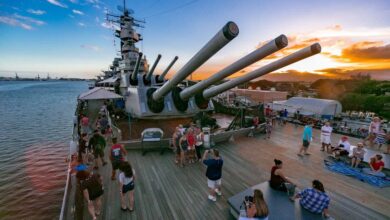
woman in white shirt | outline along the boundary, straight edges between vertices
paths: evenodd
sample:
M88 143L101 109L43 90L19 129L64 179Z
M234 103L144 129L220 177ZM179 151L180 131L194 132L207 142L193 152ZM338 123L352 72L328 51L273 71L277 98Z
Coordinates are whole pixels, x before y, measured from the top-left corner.
M119 174L119 181L121 201L121 208L122 212L127 210L126 201L125 202L126 193L128 196L129 203L129 207L128 209L130 212L134 210L134 188L135 172L132 168L129 162L123 162L120 167L121 172Z

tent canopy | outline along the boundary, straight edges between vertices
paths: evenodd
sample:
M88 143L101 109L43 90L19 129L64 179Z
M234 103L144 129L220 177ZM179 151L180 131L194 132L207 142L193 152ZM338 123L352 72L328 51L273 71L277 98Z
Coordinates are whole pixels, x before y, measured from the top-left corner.
M108 91L105 89L101 87L96 87L86 92L79 95L78 100L93 100L112 99L119 99L123 97L115 93Z
M114 76L112 77L111 77L99 82L97 82L97 84L101 84L110 83L108 84L112 83L111 84L116 82L119 78L119 77Z
M297 97L293 97L285 101L277 101L273 102L273 109L277 110L281 110L286 109L290 112L300 111L300 113L308 114L311 113L322 116L334 116L340 114L342 110L342 106L339 102L335 100L321 99L311 98Z

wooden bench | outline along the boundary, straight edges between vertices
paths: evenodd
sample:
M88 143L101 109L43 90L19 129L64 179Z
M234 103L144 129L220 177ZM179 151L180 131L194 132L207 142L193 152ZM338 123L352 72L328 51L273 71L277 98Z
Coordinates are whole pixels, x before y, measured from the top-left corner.
M269 220L277 219L275 220L292 219L310 220L323 219L321 215L312 213L304 209L300 206L299 202L294 202L290 201L288 197L286 192L279 191L272 189L269 185L268 181L254 186L229 198L228 201L230 208L230 213L237 219L240 213L240 207L246 195L247 196L253 196L254 189L259 189L263 192L264 198L267 203L269 210Z

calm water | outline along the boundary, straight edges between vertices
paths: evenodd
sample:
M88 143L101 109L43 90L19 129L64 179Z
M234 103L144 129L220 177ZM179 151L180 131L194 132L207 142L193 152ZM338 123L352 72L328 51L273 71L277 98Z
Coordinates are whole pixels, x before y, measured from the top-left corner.
M61 207L65 182L67 165L65 159L68 152L68 146L71 139L71 132L73 124L73 115L78 95L87 89L87 82L0 82L0 210L0 219L58 219Z

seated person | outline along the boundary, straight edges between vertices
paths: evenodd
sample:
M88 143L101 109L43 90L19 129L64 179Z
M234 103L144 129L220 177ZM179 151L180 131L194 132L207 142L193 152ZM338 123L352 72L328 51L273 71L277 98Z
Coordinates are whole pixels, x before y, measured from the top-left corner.
M384 167L384 163L382 160L382 156L378 154L376 155L370 159L370 168L363 168L363 172L367 174L373 175L376 176L383 177L387 176L382 172L382 170Z
M246 218L241 218L240 216L240 219L249 219L264 220L268 220L269 211L268 208L267 204L264 199L262 191L258 189L256 189L255 188L253 197L248 197L248 200L245 201L245 205L246 215L241 217L248 217Z
M290 195L294 196L296 184L293 183L289 178L285 177L283 171L282 172L282 167L283 165L281 160L275 159L274 160L275 166L273 166L271 170L270 187L274 189L286 192Z
M313 180L312 185L313 188L307 188L302 191L295 196L294 199L299 198L300 198L300 205L305 209L313 213L320 214L322 213L327 219L329 217L328 210L330 200L329 196L325 192L323 184L318 180Z
M332 152L334 153L334 157L344 156L348 156L349 154L351 144L349 143L348 138L347 136L343 136L339 142L337 147L332 148Z
M358 167L359 163L362 161L363 161L365 153L366 152L364 148L363 147L363 143L358 143L356 148L353 149L353 151L351 159L351 167L356 168L354 167Z

